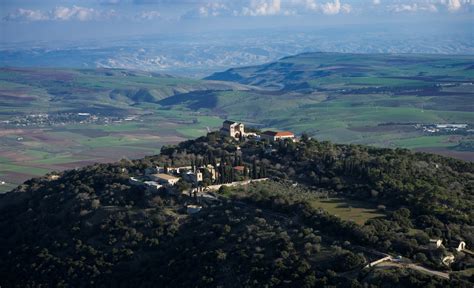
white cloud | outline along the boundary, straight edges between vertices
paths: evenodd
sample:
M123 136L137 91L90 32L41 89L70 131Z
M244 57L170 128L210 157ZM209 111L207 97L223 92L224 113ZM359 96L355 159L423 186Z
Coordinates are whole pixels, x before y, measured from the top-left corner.
M416 3L410 4L406 3L408 4L403 4L389 5L388 7L389 11L398 12L396 13L407 12L438 12L438 9L436 5L431 3Z
M152 20L159 19L161 16L160 12L155 10L151 10L149 11L144 11L139 14L138 14L136 18L142 20Z
M395 12L414 12L418 10L418 6L415 2L415 4L400 4L392 6L394 8L390 8Z
M376 5L377 5L381 4L381 0L373 0L373 4Z
M421 0L419 1L391 1L395 4L387 5L388 11L401 12L432 12L447 11L452 12L467 11L471 11L467 5L474 5L474 0Z
M352 6L348 4L341 3L341 0L332 0L332 2L327 2L319 4L317 0L291 0L290 5L294 6L300 14L316 13L322 13L328 15L333 15L341 13L350 13L352 10Z
M234 13L226 4L219 2L209 2L189 11L182 16L180 16L184 19L203 18L209 17L226 16L231 16L236 13Z
M23 21L27 22L44 21L73 21L71 20L80 21L103 20L110 19L117 16L116 11L112 9L104 11L99 11L92 8L83 7L75 5L71 7L58 6L51 10L47 11L23 9L21 8L3 18L4 21Z
M321 10L324 14L331 15L337 14L341 12L345 13L349 13L351 10L351 6L348 4L342 4L341 5L340 0L334 0L334 2L328 2L321 5Z
M293 0L292 3L297 6L303 6L305 9L313 11L317 11L319 10L319 6L316 1L317 0Z
M449 11L453 12L458 11L461 7L461 1L459 0L448 0L447 5Z
M53 20L65 21L72 20L86 21L91 20L96 18L100 15L96 10L92 8L88 8L74 5L71 8L62 6L54 8L51 15Z
M219 16L220 16L228 14L230 10L229 9L225 4L217 2L210 2L203 6L199 7L198 12L200 17Z
M301 14L318 13L329 15L333 15L341 13L350 13L352 9L351 5L345 3L341 3L341 0L326 0L325 3L319 3L318 0L242 0L236 1L214 0L214 2L209 2L187 12L182 18L200 18L216 16L250 16L254 17L261 16L288 16Z
M32 10L19 8L15 11L9 14L2 19L5 21L21 21L19 22L25 21L29 22L30 21L41 21L48 20L48 15L39 10Z
M243 7L242 10L242 15L247 16L262 16L275 15L280 14L281 10L281 1L279 0L253 0L249 3L251 4L247 7Z

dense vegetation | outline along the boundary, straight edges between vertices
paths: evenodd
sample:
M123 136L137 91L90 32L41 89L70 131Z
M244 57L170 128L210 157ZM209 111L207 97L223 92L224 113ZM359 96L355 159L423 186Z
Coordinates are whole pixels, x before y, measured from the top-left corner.
M473 277L453 275L447 280L404 269L361 269L367 262L380 258L381 252L404 256L427 267L439 270L464 270L474 267L474 259L466 253L456 253L457 260L449 269L441 265L440 259L452 245L464 240L470 248L474 244L473 213L473 164L437 156L400 150L379 149L353 145L340 145L312 140L304 135L299 143L281 142L271 147L265 142L248 141L241 143L212 132L204 137L163 148L161 155L111 164L100 164L61 173L59 180L48 176L30 180L0 198L0 283L2 287L49 286L85 287L92 286L116 287L141 286L246 287L315 287L328 286L351 287L472 287ZM250 178L262 172L273 180L244 187L219 189L217 201L205 201L199 198L149 191L129 184L128 178L153 165L205 164L219 161L224 166L243 164L250 168ZM314 200L333 196L354 199L379 207L385 216L370 219L363 226L344 220L312 205ZM198 201L204 208L197 215L186 215L185 205ZM443 238L446 248L435 250L428 248L429 238Z

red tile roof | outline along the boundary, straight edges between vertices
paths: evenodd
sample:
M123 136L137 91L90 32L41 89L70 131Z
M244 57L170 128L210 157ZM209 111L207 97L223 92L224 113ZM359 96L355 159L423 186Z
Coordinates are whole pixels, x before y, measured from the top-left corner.
M294 135L295 134L289 131L283 131L279 132L271 131L264 131L263 134L275 137L280 137L289 136L293 137Z

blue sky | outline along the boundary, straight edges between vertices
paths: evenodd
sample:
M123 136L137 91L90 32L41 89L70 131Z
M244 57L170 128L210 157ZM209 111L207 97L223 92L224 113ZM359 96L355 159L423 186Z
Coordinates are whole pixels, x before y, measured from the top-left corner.
M448 31L472 34L474 23L474 0L420 0L416 1L400 0L222 0L43 0L0 0L1 42L5 43L32 40L73 40L151 34L188 32L231 31L235 29L267 29L277 27L293 28L304 27L316 27L320 29L325 27L364 24L368 27L372 25L377 27L404 25L422 33L424 29L430 29L432 23Z

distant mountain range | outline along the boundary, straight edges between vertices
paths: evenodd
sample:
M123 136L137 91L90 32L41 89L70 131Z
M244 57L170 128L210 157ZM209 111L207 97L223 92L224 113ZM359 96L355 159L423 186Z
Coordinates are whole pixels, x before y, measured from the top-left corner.
M451 34L441 38L428 35L421 37L414 37L408 34L404 36L406 41L399 39L393 39L390 33L382 34L378 33L352 34L350 28L331 31L290 31L268 32L249 31L227 34L212 34L148 37L120 40L104 40L100 43L79 42L75 43L54 43L54 45L41 43L30 43L4 44L0 46L0 66L33 67L96 68L117 68L150 71L158 71L195 77L203 77L215 71L223 70L227 68L267 63L289 55L313 51L326 51L350 53L426 53L449 54L474 54L474 44L471 36Z

